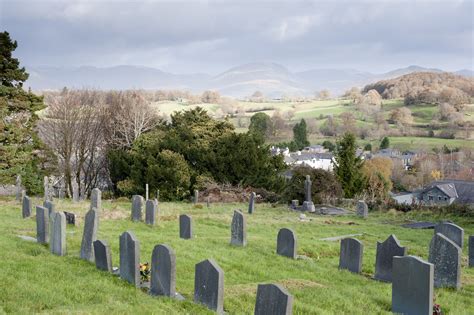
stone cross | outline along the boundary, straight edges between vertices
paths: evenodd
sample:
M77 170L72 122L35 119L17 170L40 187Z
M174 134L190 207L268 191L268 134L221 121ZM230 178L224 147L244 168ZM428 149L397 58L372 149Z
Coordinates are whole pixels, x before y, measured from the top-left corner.
M194 192L194 194L193 203L196 204L199 202L199 190L195 189Z
M192 219L190 216L183 214L184 215L180 215L179 220L180 234L180 238L187 239L191 239L193 235L192 230Z
M305 201L311 202L312 200L311 196L312 188L312 182L310 178L310 175L307 175L306 178L304 186L305 190Z
M93 188L91 192L91 200L90 209L91 209L95 208L100 214L101 208L101 204L102 206L101 199L101 190L97 188Z
M289 292L281 286L277 284L259 284L257 290L257 294L254 315L291 315L292 313L293 298L291 294L287 293Z
M441 223L434 227L434 232L435 236L438 233L442 234L451 240L458 245L461 249L463 248L464 234L464 230L460 227L455 224L451 223Z
M461 288L461 248L455 243L443 234L437 233L433 237L430 243L429 256L428 261L434 265L434 285L436 288L441 287L449 287L457 289Z
M176 297L176 256L173 250L167 245L164 244L155 246L152 253L150 293L152 295L160 295L172 297Z
M469 236L469 261L468 266L470 267L474 267L474 235L470 235L472 236Z
M143 197L139 195L134 195L132 198L132 210L131 217L132 221L142 221L142 210L145 202Z
M82 241L81 245L80 258L89 261L94 262L94 254L93 243L97 238L97 233L99 221L99 217L97 209L93 208L87 212L85 217L84 224L84 228Z
M195 276L194 301L197 303L203 304L219 314L223 314L224 277L224 273L215 261L211 259L207 259L195 265Z
M355 273L359 273L362 271L363 249L363 244L358 240L354 238L346 238L342 240L341 239L340 252L339 269L346 269L350 271Z
M20 202L22 202L22 189L23 191L21 184L21 175L17 175L16 180L15 186L16 188L16 200Z
M77 181L76 183L76 179L73 179L72 182L72 201L75 202L75 203L80 201L79 194L79 187ZM91 204L92 202L92 195L94 191L94 189L91 195Z
M374 278L381 281L392 282L392 262L394 256L406 256L406 247L401 247L398 240L395 235L391 234L383 243L377 242L376 258L375 269L375 273Z
M250 195L248 211L249 214L252 214L254 212L255 208L255 203L256 193L254 192L253 191Z
M392 312L397 314L418 315L433 315L433 282L434 268L433 264L427 262L416 256L394 256L393 261L392 299Z
M140 255L139 256L140 249L140 243L135 237L133 233L128 231L123 233L120 237L120 277L123 279L136 286L140 285L139 263Z
M49 216L48 209L45 208L40 206L36 206L36 213L37 235L37 242L42 244L46 244L49 243Z
M146 201L145 212L145 220L146 224L151 225L155 225L157 213L157 202L154 200L148 200Z
M357 204L357 214L359 217L366 218L368 217L368 207L364 200L359 200Z
M145 200L149 200L149 184L146 184L145 187Z
M63 256L66 255L66 218L63 212L54 212L52 223L52 232L50 236L50 248L52 253L59 256Z
M109 245L105 241L99 240L97 240L93 242L93 243L96 268L100 270L103 270L108 272L112 272L112 263L110 249Z
M43 207L47 208L48 210L49 216L51 216L55 211L55 207L53 203L51 201L45 200L43 203Z
M32 207L31 201L29 197L25 195L22 200L22 214L23 218L31 217Z
M297 239L295 234L291 229L283 228L279 231L277 238L277 254L288 257L294 259L296 258L297 252Z
M234 211L232 222L231 225L231 239L230 243L231 245L240 246L246 246L247 241L246 220L246 219L241 211L237 210Z

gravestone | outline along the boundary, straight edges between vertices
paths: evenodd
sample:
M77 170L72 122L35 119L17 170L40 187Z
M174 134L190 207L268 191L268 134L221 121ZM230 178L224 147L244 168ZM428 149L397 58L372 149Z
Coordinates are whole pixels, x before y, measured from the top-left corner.
M224 277L224 273L217 263L211 259L207 259L195 265L195 277L194 300L197 303L203 304L212 310L217 312L219 314L223 314Z
M458 289L461 287L461 283L460 279L461 273L461 248L455 243L443 234L437 233L433 237L430 243L429 256L428 261L434 265L434 285L436 288L441 287L450 287Z
M149 186L147 183L145 186L145 199L146 201L149 200Z
M392 302L392 313L411 315L433 315L433 282L434 268L433 264L427 262L416 256L394 256L393 261Z
M199 192L196 188L196 190L194 190L194 194L193 203L196 204L199 202Z
M140 285L139 263L139 258L140 246L139 242L135 237L133 233L128 231L123 233L120 237L120 277L123 279L136 286Z
M157 202L154 201L156 200L148 200L146 201L145 212L145 220L146 224L151 225L155 225L157 212Z
M296 258L297 250L297 239L295 234L291 229L283 228L279 231L277 238L277 254L291 258L295 259Z
M94 262L94 252L93 243L97 238L97 233L99 221L99 216L97 210L94 208L87 212L85 217L84 224L83 238L82 239L80 256L82 259Z
M209 209L210 206L210 199L209 195L206 199L206 204Z
M23 218L26 218L31 216L32 208L31 201L29 197L27 196L23 196L22 203L22 214Z
M192 219L190 216L183 214L184 215L180 215L179 219L180 233L180 238L187 239L191 239L192 237Z
M132 221L141 221L142 219L142 211L144 204L144 199L142 196L138 195L134 195L132 198L132 210L131 217Z
M22 191L23 189L21 185L21 175L17 175L16 180L15 186L16 196L16 200L20 202L22 202Z
M47 208L48 209L48 213L50 217L55 211L55 207L53 203L54 202L48 201L50 200L45 200L43 203L43 207Z
M43 244L47 244L49 241L49 216L48 209L45 208L41 206L36 206L36 213L37 235L37 242Z
M45 200L51 200L51 196L49 186L49 180L48 176L44 176L43 181L44 201Z
M90 209L91 209L95 208L100 214L101 208L101 190L97 188L93 188L91 192L91 200Z
M66 218L63 212L54 212L52 222L52 232L50 236L50 248L52 253L56 255L62 256L66 255Z
M66 222L67 224L76 225L76 215L73 213L68 212L64 211L63 213L65 214Z
M93 242L94 254L95 261L96 267L97 269L112 272L112 263L110 249L109 245L104 241L100 240L96 240Z
M359 200L357 204L357 214L359 217L366 218L368 217L368 207L364 200Z
M297 200L292 200L291 203L291 208L296 210L299 206L299 201Z
M167 245L158 245L154 247L152 254L150 294L155 295L160 295L172 297L176 297L176 257L174 251Z
M241 211L235 210L234 212L232 221L231 226L231 240L230 244L232 245L239 246L246 246L247 241L246 220L246 219Z
M474 267L474 235L470 235L472 236L469 236L469 261L468 266L470 267Z
M254 212L255 208L255 203L256 193L254 192L253 191L250 195L248 211L249 214L252 214Z
M354 238L346 238L342 240L341 239L340 252L339 269L346 269L350 271L355 273L359 273L362 271L363 249L363 244L358 240Z
M392 233L383 243L377 242L376 260L375 267L375 273L374 278L381 281L392 282L392 262L394 256L406 256L406 247L401 247L396 237Z
M438 233L442 234L451 240L458 245L461 249L463 248L464 234L464 230L460 227L455 224L451 223L446 223L445 222L438 224L434 229L434 236Z
M281 286L277 284L259 284L257 290L257 294L254 315L291 315L292 311L293 297Z
M72 182L72 201L76 203L80 201L79 194L79 187L77 181L76 183L76 179L73 179ZM91 194L91 198L92 200L92 196ZM92 193L93 195L93 192Z
M305 199L302 206L302 210L304 211L315 212L316 210L311 198L312 188L312 182L309 175L307 175L306 178L304 185L305 191Z

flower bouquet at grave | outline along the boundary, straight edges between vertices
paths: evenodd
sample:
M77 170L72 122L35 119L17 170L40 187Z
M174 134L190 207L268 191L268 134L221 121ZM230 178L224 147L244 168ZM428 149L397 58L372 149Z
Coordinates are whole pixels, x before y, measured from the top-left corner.
M142 283L143 282L148 282L150 281L151 267L148 262L144 263L140 263L139 267L140 271L140 275Z

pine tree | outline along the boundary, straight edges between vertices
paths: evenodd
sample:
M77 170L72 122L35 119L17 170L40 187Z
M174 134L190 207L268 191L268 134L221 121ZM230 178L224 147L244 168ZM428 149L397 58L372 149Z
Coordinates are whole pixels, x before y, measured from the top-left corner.
M390 144L389 138L388 137L384 137L381 142L380 147L380 149L385 149L389 148Z
M293 138L296 145L300 150L307 146L311 145L310 144L307 138L307 127L306 123L304 119L301 119L300 123L297 123L293 128Z
M5 31L0 33L0 77L1 85L7 87L22 87L23 82L27 80L29 75L26 72L24 67L20 68L18 59L12 57L12 53L17 47L17 42L11 40L9 33Z

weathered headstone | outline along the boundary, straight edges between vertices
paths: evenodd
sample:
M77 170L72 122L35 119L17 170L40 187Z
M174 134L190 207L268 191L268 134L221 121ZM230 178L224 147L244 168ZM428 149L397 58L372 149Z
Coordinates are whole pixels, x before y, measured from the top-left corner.
M194 194L193 203L196 204L199 202L199 192L196 188L194 191Z
M32 208L32 206L30 198L27 196L23 196L22 203L22 214L23 218L26 218L31 216Z
M406 256L406 247L401 247L396 237L392 233L383 243L377 242L376 260L375 267L375 273L374 278L381 281L392 282L392 264L394 256Z
M45 208L41 206L36 206L36 213L37 235L37 242L43 244L47 244L49 241L49 216L48 209Z
M43 180L43 184L44 200L51 200L49 185L49 180L48 176L44 176Z
M279 231L277 238L277 254L291 258L295 259L297 254L297 239L295 234L291 229L283 228Z
M174 251L167 245L164 244L155 246L152 253L150 294L155 295L162 295L172 297L176 297L176 257Z
M90 209L91 209L95 208L100 214L101 208L101 190L97 188L93 188L91 192L91 202Z
M231 240L230 244L232 245L241 246L246 246L247 241L246 220L246 219L241 211L235 210L234 212L232 221L231 226Z
M180 238L187 239L191 239L193 234L192 231L192 219L190 216L183 214L184 215L180 215L179 219L180 233Z
M52 232L50 236L50 248L52 253L56 255L62 256L66 255L66 218L63 212L54 212L52 222Z
M76 183L76 179L73 179L72 182L72 201L74 202L78 202L80 201L79 192L79 187L77 181ZM92 196L91 194L91 198L92 200ZM92 193L93 195L93 192Z
M105 241L99 240L97 240L93 242L94 253L96 268L100 270L109 271L107 272L112 272L112 263L110 249L109 245Z
M434 268L433 264L424 261L420 258L415 256L394 256L393 261L392 302L392 313L411 315L433 315L433 282Z
M219 315L223 313L224 278L224 273L217 263L211 259L207 259L195 265L195 279L194 302L206 305L210 310L216 311Z
M139 265L139 258L140 246L139 242L135 237L133 233L128 231L123 233L120 237L120 277L123 279L136 286L139 286L140 282Z
M146 201L149 200L149 186L147 183L145 186L145 199Z
M296 198L295 200L292 200L291 203L291 208L296 210L299 206L299 202Z
M364 218L368 217L368 207L364 200L359 200L357 204L357 215L360 217Z
M312 182L309 175L307 175L306 178L304 185L305 191L305 199L303 203L302 210L304 211L315 212L316 210L311 196L312 192Z
M73 213L64 211L63 213L65 214L66 222L67 224L76 225L76 215Z
M21 185L21 175L17 175L16 180L15 186L16 194L16 200L20 202L22 202L22 191L23 189Z
M341 239L340 252L339 269L346 269L352 272L356 273L360 273L362 269L363 251L363 244L358 240L354 238L346 238L342 240Z
M132 221L141 221L142 219L142 210L145 202L143 197L139 195L134 195L132 198L132 210L131 217Z
M458 245L461 249L463 248L464 234L464 230L460 227L455 224L451 223L446 223L445 222L438 224L434 229L434 236L438 233L442 234L451 240Z
M253 191L250 195L248 211L249 214L252 214L254 212L255 208L255 203L256 193L254 192Z
M257 294L254 315L291 315L292 311L293 297L283 287L277 284L259 284L257 290Z
M50 217L55 211L55 207L53 203L54 202L48 201L50 200L45 200L43 203L43 207L47 208L48 209L48 213Z
M469 261L468 266L470 267L474 267L474 235L470 235L472 236L469 236Z
M158 206L155 200L148 200L147 199L145 209L146 207L145 214L145 220L146 224L153 225L155 225L157 213L157 206Z
M80 256L82 259L94 262L94 254L93 243L97 238L97 233L99 221L99 216L97 210L94 208L87 212L85 217L84 224L83 238L82 239Z
M450 287L458 289L461 287L461 283L460 279L461 273L461 248L455 243L443 234L437 233L433 237L430 243L429 256L428 261L434 265L434 283L435 287Z

